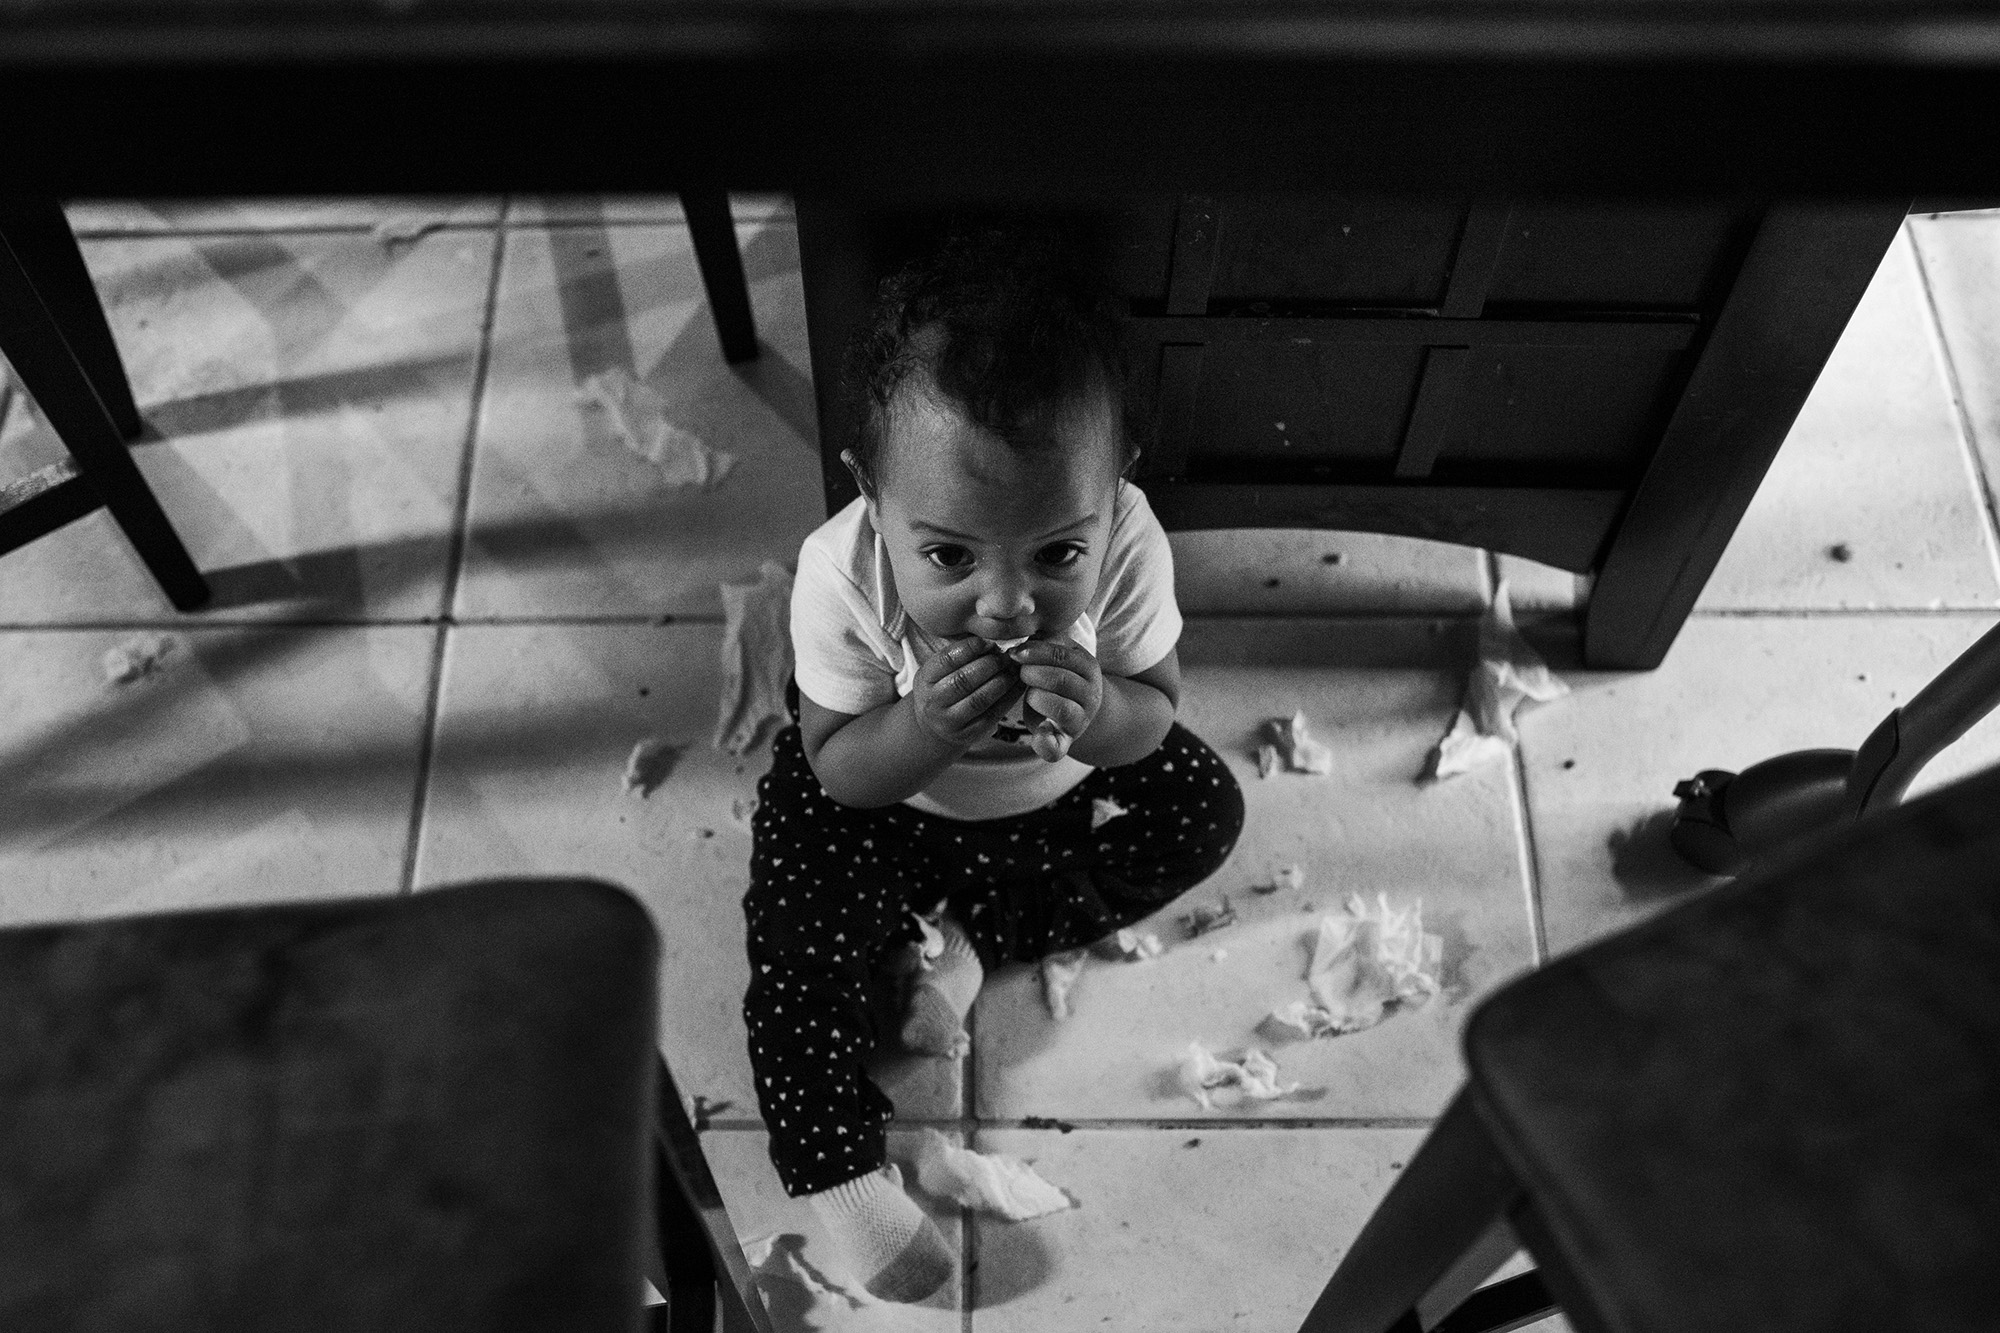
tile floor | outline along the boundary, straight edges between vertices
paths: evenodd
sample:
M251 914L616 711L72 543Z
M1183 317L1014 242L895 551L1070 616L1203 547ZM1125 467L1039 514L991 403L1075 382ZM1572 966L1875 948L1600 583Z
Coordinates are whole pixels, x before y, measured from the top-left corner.
M740 913L748 834L730 811L762 767L708 748L721 678L719 581L748 581L764 559L789 560L820 512L795 239L783 200L740 199L738 225L766 355L744 370L720 362L677 206L670 200L478 199L79 205L73 214L153 433L138 460L218 591L212 611L175 617L101 513L0 560L0 918L9 923L321 895L405 893L477 875L563 870L611 877L643 896L663 933L662 1037L684 1092L724 1104L705 1140L741 1231L771 1236L835 1284L839 1265L806 1209L784 1198L766 1162L742 1047ZM1527 609L1561 615L1583 594L1573 577L1478 552L1348 533L1177 536L1190 723L1232 757L1250 800L1249 828L1231 863L1190 901L1231 894L1245 914L1231 932L1147 964L1086 971L1066 1024L1048 1020L1025 970L993 977L975 1012L976 1051L962 1068L901 1059L881 1070L900 1107L899 1157L926 1125L1035 1160L1081 1207L1026 1225L939 1214L963 1238L965 1279L920 1308L888 1308L774 1284L781 1326L1012 1331L1077 1327L1290 1330L1459 1078L1455 1037L1471 1003L1504 979L1655 909L1702 881L1662 853L1656 821L1677 778L1804 745L1850 745L1995 619L2000 597L1991 481L2000 450L2000 214L1915 218L1893 249L1672 655L1652 674L1566 672L1576 693L1527 717L1518 761L1425 789L1411 781L1454 708L1476 615L1505 575ZM1167 1072L1189 1039L1238 1048L1262 1013L1294 990L1311 913L1350 889L1421 898L1445 945L1445 996L1360 1035L1279 1049L1312 1098L1206 1114L1175 1092ZM588 375L627 369L662 395L670 420L740 459L715 491L669 491L577 395ZM1248 744L1260 720L1297 707L1341 757L1333 777L1256 779ZM56 446L19 393L0 399L0 477L50 460ZM643 801L620 792L625 754L644 735L688 744L665 786ZM160 675L113 688L98 668L107 647L159 630L176 644ZM1988 720L1923 776L1925 787L2000 758L2000 722ZM1307 888L1262 898L1245 892L1285 861L1305 867Z

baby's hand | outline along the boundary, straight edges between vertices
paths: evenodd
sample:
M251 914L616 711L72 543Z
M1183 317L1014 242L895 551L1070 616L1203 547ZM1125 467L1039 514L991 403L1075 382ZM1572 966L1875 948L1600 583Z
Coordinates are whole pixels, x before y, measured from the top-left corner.
M1081 736L1090 726L1102 705L1103 691L1101 668L1092 654L1073 644L1030 640L1006 654L1019 665L1019 679L1026 692L1025 700L1028 708L1055 725L1066 741L1058 747L1052 746L1053 753L1044 752L1041 744L1035 746L1045 759L1058 758L1067 748L1066 740Z
M1018 697L1020 687L1009 664L987 641L975 637L956 641L935 652L919 669L911 692L917 718L925 729L946 744L962 747L989 737Z

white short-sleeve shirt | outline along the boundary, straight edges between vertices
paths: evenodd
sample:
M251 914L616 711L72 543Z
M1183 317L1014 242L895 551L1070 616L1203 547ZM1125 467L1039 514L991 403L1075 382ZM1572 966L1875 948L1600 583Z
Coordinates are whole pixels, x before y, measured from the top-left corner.
M884 543L872 526L864 500L856 499L809 536L801 549L789 618L800 692L827 710L853 715L865 713L910 693L920 665L943 645L903 613ZM1095 598L1061 638L1094 654L1106 675L1131 676L1158 664L1176 644L1183 624L1173 593L1172 555L1165 533L1137 485L1119 482L1108 547ZM966 821L1000 818L1045 806L1082 781L1092 768L1068 756L1052 764L1033 754L1017 708L989 741L981 742L905 804L926 812Z

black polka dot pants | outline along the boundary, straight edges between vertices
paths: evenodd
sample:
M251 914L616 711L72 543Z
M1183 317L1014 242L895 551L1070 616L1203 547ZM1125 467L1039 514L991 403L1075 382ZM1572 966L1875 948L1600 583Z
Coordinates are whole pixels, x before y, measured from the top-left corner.
M1222 759L1178 723L1155 752L1134 764L1095 771L1063 797L1040 809L1005 819L969 823L928 815L899 804L871 810L844 806L828 796L808 766L795 725L774 738L772 769L759 783L749 890L744 900L751 979L744 1006L755 1083L777 1173L791 1196L828 1189L880 1166L893 1104L864 1074L861 1063L881 1038L893 1040L896 1017L882 1002L885 975L905 944L920 938L912 916L945 901L989 971L1004 961L1028 962L1094 941L1141 919L1219 869L1241 831L1244 806L1240 789ZM1091 827L1098 799L1109 799L1126 812Z

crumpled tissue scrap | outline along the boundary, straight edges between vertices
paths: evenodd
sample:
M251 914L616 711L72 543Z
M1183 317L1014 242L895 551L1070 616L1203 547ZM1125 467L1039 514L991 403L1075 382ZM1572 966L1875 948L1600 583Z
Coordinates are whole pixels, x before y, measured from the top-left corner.
M1219 904L1214 905L1202 904L1181 915L1179 919L1186 936L1191 939L1234 924L1237 919L1236 912L1227 895L1222 895Z
M933 960L942 955L945 947L945 939L941 930L932 919L910 909L921 934L919 957L922 967L928 970Z
M1266 724L1272 743L1273 753L1271 759L1267 760L1261 747L1259 754L1260 776L1267 776L1280 757L1289 770L1319 775L1329 775L1333 769L1333 756L1329 747L1311 736L1304 712L1295 712L1290 719L1271 719Z
M1088 950L1076 949L1047 956L1040 961L1040 973L1045 1003L1054 1019L1063 1020L1070 1016L1069 995L1084 967Z
M370 227L370 236L373 241L386 247L414 242L448 224L449 216L443 212L421 211L404 211L383 218Z
M1374 906L1350 893L1344 915L1324 917L1320 923L1306 977L1309 999L1295 1001L1270 1013L1266 1027L1277 1034L1297 1038L1335 1035L1363 1030L1382 1021L1391 1006L1414 1009L1428 1002L1440 989L1441 938L1422 929L1421 900L1400 911L1390 906L1386 894L1378 894Z
M629 757L623 777L625 793L645 799L661 786L670 774L682 748L658 737L648 737L637 742Z
M1152 933L1141 934L1129 928L1123 928L1097 950L1101 956L1128 962L1141 962L1160 956L1166 950L1157 935Z
M102 671L108 683L121 685L159 673L173 650L175 642L171 636L157 635L140 635L106 651L102 659Z
M883 1309L912 1309L917 1307L890 1307L868 1294L859 1282L845 1288L805 1258L806 1237L794 1234L756 1236L743 1242L743 1251L756 1288L774 1322L781 1317L786 1328L806 1328L825 1333L862 1333L883 1328L877 1317Z
M1116 800L1106 797L1097 797L1092 800L1091 828L1095 830L1111 820L1129 813L1129 809L1120 805Z
M734 454L713 450L692 433L668 420L667 399L622 367L589 375L577 392L578 400L607 412L614 432L627 449L656 467L665 485L711 489L722 483L738 462Z
M794 669L789 624L793 574L774 561L763 562L756 583L719 585L725 620L721 649L723 676L718 719L712 745L740 756L752 749L767 722L786 722L785 690Z
M1508 754L1518 739L1514 716L1523 701L1546 702L1570 693L1568 685L1554 674L1516 629L1508 585L1503 580L1495 590L1492 606L1482 620L1479 635L1479 661L1470 674L1460 708L1445 736L1435 745L1421 777L1438 780L1463 773Z
M981 1153L954 1145L935 1129L924 1129L915 1160L917 1183L926 1193L1012 1221L1022 1221L1078 1206L1065 1191L1045 1180L1025 1161L1008 1155Z
M1225 1102L1230 1104L1245 1100L1272 1100L1297 1092L1301 1085L1297 1083L1280 1084L1276 1062L1262 1049L1250 1048L1237 1062L1220 1059L1197 1041L1190 1043L1178 1066L1178 1085L1205 1110L1214 1109L1216 1092L1226 1092Z

